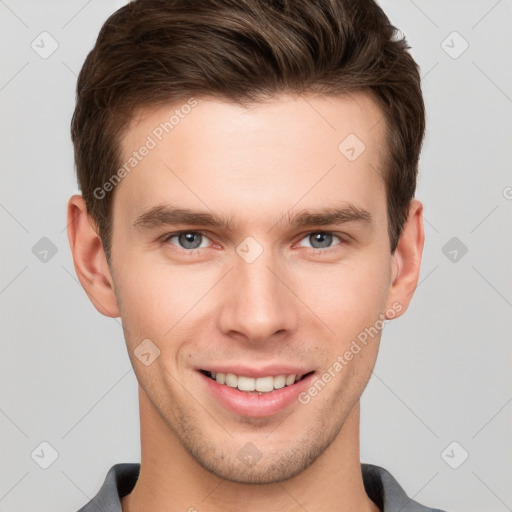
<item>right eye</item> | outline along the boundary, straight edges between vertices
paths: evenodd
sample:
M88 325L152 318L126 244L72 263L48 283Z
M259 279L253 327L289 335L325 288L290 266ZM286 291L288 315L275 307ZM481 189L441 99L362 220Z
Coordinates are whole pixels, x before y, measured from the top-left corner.
M203 233L195 231L182 231L178 232L172 233L166 236L163 241L165 243L169 243L178 247L178 248L188 252L198 249L208 247L208 245L203 245L203 242L209 239ZM176 243L172 242L176 239Z

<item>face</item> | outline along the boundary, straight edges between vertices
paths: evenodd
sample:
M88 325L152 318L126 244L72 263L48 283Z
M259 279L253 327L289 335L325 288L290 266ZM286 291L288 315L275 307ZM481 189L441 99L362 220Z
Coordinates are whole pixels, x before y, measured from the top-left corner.
M280 96L244 108L212 98L197 98L185 109L186 102L139 112L122 143L124 163L138 150L137 163L114 189L111 274L130 356L141 388L169 431L201 466L223 478L240 482L266 483L284 480L302 471L318 458L336 438L366 385L375 363L383 320L397 314L405 305L397 305L389 291L394 275L387 228L386 199L382 176L385 153L382 112L368 95L356 94L341 98ZM171 126L163 124L176 114ZM141 364L140 351L148 364Z

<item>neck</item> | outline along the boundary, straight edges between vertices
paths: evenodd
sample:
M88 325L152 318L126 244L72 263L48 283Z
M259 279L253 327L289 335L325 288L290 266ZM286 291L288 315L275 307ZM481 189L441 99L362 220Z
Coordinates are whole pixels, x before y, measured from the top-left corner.
M379 512L379 508L368 498L363 485L359 452L359 401L353 408L338 435L321 456L305 470L291 479L273 484L242 484L224 480L204 469L185 450L155 410L139 386L139 400L141 423L141 464L139 477L132 492L121 499L123 512L173 512L177 511L204 512L236 511L253 512L262 511L307 512L318 512L328 510L339 512Z

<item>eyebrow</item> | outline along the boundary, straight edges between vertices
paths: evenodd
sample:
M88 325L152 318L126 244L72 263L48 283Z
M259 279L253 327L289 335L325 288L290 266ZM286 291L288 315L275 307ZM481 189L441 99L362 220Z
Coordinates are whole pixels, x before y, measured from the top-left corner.
M133 222L133 226L138 228L151 229L166 225L184 224L192 226L204 226L224 229L229 232L233 232L235 227L232 220L220 215L208 212L191 210L186 208L173 207L169 205L157 205L137 217ZM294 228L308 226L327 225L339 225L351 222L358 222L368 225L372 223L373 218L370 212L354 204L348 204L340 207L334 207L317 210L302 210L295 214L288 213L282 216L280 222L283 218L287 226Z

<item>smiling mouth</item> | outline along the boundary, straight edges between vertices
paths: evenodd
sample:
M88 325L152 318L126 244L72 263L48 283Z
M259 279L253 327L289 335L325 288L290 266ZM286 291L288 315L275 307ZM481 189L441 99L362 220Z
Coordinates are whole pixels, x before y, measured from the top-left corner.
M315 372L312 371L302 375L297 375L293 374L287 375L267 376L254 378L230 373L212 372L204 370L199 370L205 375L220 384L248 393L258 394L269 393L282 388L291 386Z

